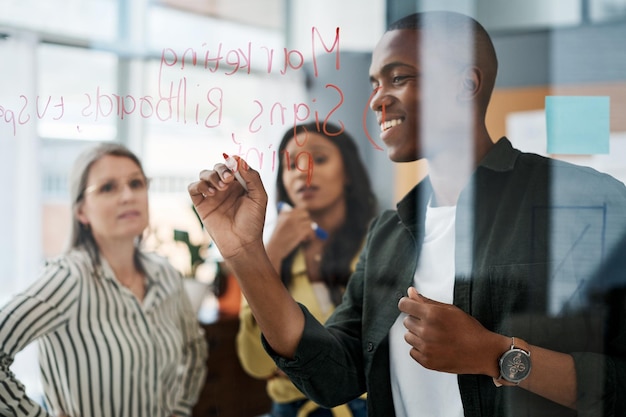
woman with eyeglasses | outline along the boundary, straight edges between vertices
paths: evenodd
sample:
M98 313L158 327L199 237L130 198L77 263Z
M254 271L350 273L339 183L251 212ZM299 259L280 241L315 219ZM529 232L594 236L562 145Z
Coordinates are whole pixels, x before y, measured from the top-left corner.
M86 150L76 161L70 180L72 208L72 228L69 249L61 256L47 262L39 280L0 309L0 416L44 416L95 417L114 416L153 417L190 416L204 382L207 348L204 336L186 294L180 274L164 258L140 250L141 237L149 222L148 203L148 182L139 159L121 144L107 143ZM22 385L8 369L16 354L33 340L38 340L40 368L45 397L45 409L28 397Z

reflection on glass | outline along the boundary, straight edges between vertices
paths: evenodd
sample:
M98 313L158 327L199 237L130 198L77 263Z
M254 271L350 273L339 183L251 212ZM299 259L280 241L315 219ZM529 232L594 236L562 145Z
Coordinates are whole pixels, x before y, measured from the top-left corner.
M85 0L81 1L63 0L24 0L20 1L6 1L0 2L0 24L6 24L10 26L26 28L38 32L44 32L92 40L107 41L114 40L117 35L118 25L117 17L119 1L115 0Z
M595 22L610 21L623 20L626 16L626 0L589 0L589 7L590 21Z
M110 140L117 138L116 115L119 108L119 93L117 87L117 71L118 57L112 53L73 47L45 44L41 44L38 49L39 70L38 75L38 97L28 98L28 106L32 119L37 119L40 137L59 139Z

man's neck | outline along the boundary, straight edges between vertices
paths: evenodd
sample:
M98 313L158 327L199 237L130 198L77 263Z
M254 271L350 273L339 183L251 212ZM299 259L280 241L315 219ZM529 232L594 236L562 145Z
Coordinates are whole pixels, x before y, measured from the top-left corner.
M456 206L460 194L467 183L469 176L461 176L437 175L435 172L431 171L429 175L430 180L433 190L433 196L431 202L431 206L435 207L440 206Z
M441 153L434 157L428 160L429 168L429 176L433 189L434 197L432 201L432 205L437 206L455 206L462 191L466 186L480 162L493 146L494 144L488 135L483 135L481 139L474 141L474 148L458 148L450 152Z

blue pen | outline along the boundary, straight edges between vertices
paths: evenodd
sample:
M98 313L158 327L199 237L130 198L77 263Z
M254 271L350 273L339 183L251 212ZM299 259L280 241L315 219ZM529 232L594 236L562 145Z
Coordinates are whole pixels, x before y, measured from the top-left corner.
M324 240L328 238L328 233L323 229L315 222L311 222L311 227L314 231L316 235L319 239ZM292 209L292 206L285 202L281 201L282 202L278 202L277 206L278 212L284 211L288 211Z

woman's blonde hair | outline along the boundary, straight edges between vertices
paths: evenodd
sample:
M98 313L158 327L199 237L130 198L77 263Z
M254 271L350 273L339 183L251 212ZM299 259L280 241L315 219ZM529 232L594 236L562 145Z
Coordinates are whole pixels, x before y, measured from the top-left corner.
M90 227L80 222L78 218L78 211L84 200L88 177L90 170L94 163L106 156L115 156L128 158L134 162L139 168L145 178L145 174L141 162L137 156L125 146L119 143L105 142L84 151L78 156L74 163L69 180L69 188L71 203L71 230L70 239L67 250L78 248L84 249L90 254L95 265L99 264L99 252L98 247L93 237ZM138 251L136 249L135 258L137 260ZM137 244L141 241L139 238Z

